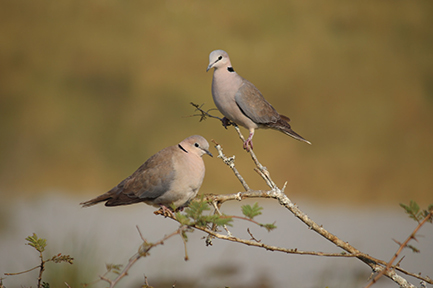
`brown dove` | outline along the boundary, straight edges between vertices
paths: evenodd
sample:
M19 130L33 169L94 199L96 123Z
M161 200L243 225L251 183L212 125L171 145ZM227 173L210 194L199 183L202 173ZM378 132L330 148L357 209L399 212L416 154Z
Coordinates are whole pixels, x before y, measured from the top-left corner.
M132 174L106 193L80 204L84 207L88 207L101 202L105 202L105 206L110 206L127 205L141 202L158 207L166 208L172 205L178 208L186 206L197 194L202 183L205 173L205 166L202 157L204 154L213 155L208 151L209 147L208 141L201 136L195 135L187 138L178 144L173 146L168 147L158 152L152 156Z

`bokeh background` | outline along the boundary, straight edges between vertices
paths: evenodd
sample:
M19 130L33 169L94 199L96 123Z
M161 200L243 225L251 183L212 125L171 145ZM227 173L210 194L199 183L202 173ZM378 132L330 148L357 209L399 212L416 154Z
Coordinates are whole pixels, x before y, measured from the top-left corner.
M272 131L259 131L255 138L256 152L279 184L287 180L290 194L314 199L358 203L394 203L411 199L433 202L433 194L433 4L428 1L365 1L358 3L343 1L322 2L274 1L263 3L247 3L243 1L78 1L40 2L19 0L2 2L1 17L0 113L1 135L0 190L10 197L38 193L53 189L78 193L107 190L131 173L152 154L193 134L200 134L223 145L227 154L237 154L239 166L252 187L264 187L253 171L248 156L244 153L233 129L225 131L215 119L200 123L197 118L184 118L195 112L190 102L205 104L204 108L214 108L210 90L212 73L205 73L209 53L216 48L228 50L237 73L253 82L280 113L290 116L294 129L314 144L309 146ZM215 159L206 159L208 172L202 191L216 193L233 192L242 188L227 170Z
M425 207L433 201L433 1L275 1L257 2L235 1L115 1L88 0L42 1L17 0L0 2L0 189L3 207L11 207L24 199L37 199L51 193L84 200L107 191L131 173L149 157L162 148L175 144L190 135L199 134L219 142L228 156L235 155L237 167L253 189L267 189L253 168L249 155L242 150L242 144L232 127L226 130L214 118L200 122L189 102L204 104L203 109L214 109L211 93L212 72L205 73L209 53L217 48L229 52L234 68L240 75L254 83L281 114L289 116L294 130L314 144L310 146L274 131L258 130L254 138L254 149L260 160L270 171L274 181L281 186L288 180L286 192L294 202L303 201L324 205L332 204L361 209L386 206L395 207L412 199ZM205 157L207 172L201 193L231 193L241 191L243 187L219 159ZM2 223L7 222L8 213L2 212Z

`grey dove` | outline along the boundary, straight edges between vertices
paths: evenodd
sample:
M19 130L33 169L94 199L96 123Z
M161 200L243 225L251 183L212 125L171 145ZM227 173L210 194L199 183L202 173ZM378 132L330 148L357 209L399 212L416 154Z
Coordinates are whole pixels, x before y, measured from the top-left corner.
M264 98L259 90L250 82L237 74L232 67L229 56L224 50L215 50L209 54L209 64L206 71L214 68L212 84L212 93L214 102L220 112L224 115L223 122L224 127L228 124L229 120L249 130L249 136L242 146L249 152L249 147L253 148L252 140L256 128L269 128L279 131L296 139L311 144L311 143L292 130L289 123L290 119L286 116L279 114L268 101Z
M172 204L178 208L186 206L197 194L201 186L205 173L205 166L202 157L205 154L212 155L209 151L209 143L201 136L195 135L187 138L178 144L173 146L168 147L158 152L152 156L131 175L125 179L108 192L86 202L80 203L84 208L105 201L105 206L110 206L127 205L141 202L165 209Z

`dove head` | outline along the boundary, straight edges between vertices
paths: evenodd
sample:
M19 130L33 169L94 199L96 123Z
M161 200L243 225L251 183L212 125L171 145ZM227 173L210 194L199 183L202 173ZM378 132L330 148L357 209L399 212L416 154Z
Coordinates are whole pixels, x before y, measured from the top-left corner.
M215 50L211 52L209 56L209 64L206 71L208 71L212 68L219 69L217 68L226 67L231 67L231 65L229 57L227 53L228 52L226 52L222 50Z
M192 153L201 156L205 154L207 154L212 157L214 156L209 152L209 144L205 138L201 136L197 135L196 135L188 137L178 144L182 147L182 149L189 153Z

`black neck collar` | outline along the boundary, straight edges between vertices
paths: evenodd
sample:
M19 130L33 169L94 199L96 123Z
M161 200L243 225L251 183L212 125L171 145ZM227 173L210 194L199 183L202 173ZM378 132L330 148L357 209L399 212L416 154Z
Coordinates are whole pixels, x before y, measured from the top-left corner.
M178 147L186 153L188 153L188 151L183 148L179 143L178 146Z
M229 67L226 69L230 72L235 72L233 68L234 67Z

